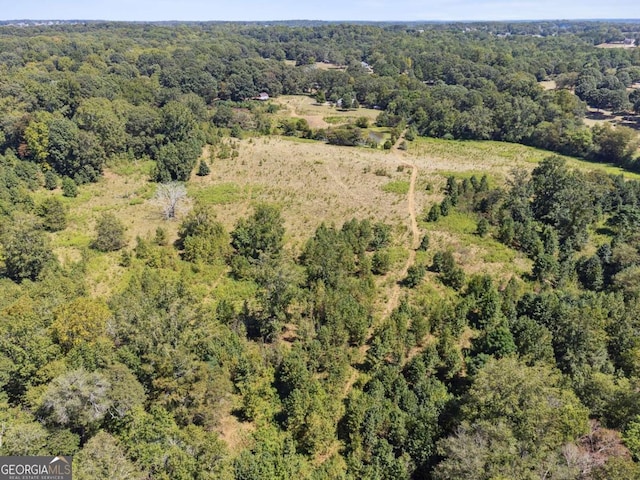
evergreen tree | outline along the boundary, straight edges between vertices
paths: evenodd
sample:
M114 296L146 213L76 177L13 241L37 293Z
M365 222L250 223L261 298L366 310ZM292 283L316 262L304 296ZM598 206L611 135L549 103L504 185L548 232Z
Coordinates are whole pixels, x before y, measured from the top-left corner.
M62 188L64 197L68 197L75 198L78 194L78 188L76 182L71 178L65 177L62 182Z
M199 176L206 176L210 174L210 169L206 161L201 159L197 174Z

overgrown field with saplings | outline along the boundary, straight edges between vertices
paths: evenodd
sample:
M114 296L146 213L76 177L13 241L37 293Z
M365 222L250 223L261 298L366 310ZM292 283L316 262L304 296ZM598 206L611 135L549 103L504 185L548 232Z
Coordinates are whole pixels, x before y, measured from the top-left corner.
M577 22L411 25L300 23L269 24L152 24L80 23L49 26L0 26L0 455L73 454L75 479L427 479L440 480L555 479L627 480L640 478L640 195L638 151L640 48L621 48L640 39L640 23Z

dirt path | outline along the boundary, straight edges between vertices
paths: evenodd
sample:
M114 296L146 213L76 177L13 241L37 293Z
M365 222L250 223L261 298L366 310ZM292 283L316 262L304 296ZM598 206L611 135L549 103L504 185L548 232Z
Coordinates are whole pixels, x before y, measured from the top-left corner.
M419 247L420 237L417 221L417 216L415 204L415 189L418 173L418 169L416 165L411 165L412 171L410 182L410 186L408 194L408 208L411 221L412 241L412 248L414 255L416 249Z
M407 196L407 207L410 220L411 236L411 242L409 256L405 265L399 276L399 279L405 278L410 267L414 264L416 256L416 251L420 242L420 234L417 222L417 216L415 204L415 189L418 173L418 169L416 164L406 162L404 152L399 149L400 144L404 139L406 128L396 141L393 152L400 161L401 165L412 169L409 190ZM383 318L388 317L399 304L401 291L400 284L398 280L394 286L386 305Z
M221 417L216 428L220 439L225 443L232 454L238 453L249 445L251 440L251 434L256 428L254 423L250 422L242 422L234 415L230 411L226 411Z
M400 303L401 291L400 281L406 277L409 268L414 264L416 256L416 251L420 242L420 233L417 222L417 216L415 204L415 188L418 175L418 169L415 164L406 162L403 154L398 148L403 136L402 134L394 146L394 153L398 158L401 165L412 169L409 190L407 194L407 208L410 220L411 238L409 255L403 268L397 276L391 291L381 318L388 318ZM343 390L343 396L346 397L357 380L359 376L359 371L352 366L350 375ZM372 325L369 329L365 343L358 349L360 362L364 362L366 358L366 354L369 348L368 343L372 336L376 325Z
M416 256L416 249L418 248L420 240L420 234L417 223L417 217L415 205L415 186L418 173L418 169L415 165L403 163L403 165L408 166L412 169L410 184L408 195L408 211L410 219L411 229L411 245L408 258L403 269L399 275L399 279L406 277L409 268L414 264ZM399 304L401 291L400 284L398 280L394 285L384 311L383 318L388 317Z

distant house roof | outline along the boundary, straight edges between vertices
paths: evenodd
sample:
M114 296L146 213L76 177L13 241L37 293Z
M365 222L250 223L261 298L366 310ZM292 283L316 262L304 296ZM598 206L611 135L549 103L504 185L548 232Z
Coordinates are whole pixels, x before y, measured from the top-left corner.
M257 100L264 101L269 100L269 94L265 92L262 92L256 97L253 98Z

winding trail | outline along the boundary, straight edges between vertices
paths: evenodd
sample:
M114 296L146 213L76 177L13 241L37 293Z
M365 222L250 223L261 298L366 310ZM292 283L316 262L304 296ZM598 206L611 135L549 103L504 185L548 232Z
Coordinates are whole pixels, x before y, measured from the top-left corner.
M383 318L388 317L399 304L401 291L400 280L406 277L409 268L415 263L416 251L420 242L420 233L418 228L415 204L415 188L418 172L417 165L403 163L403 165L408 166L412 169L409 191L408 192L408 211L410 219L411 229L411 244L408 257L405 265L399 275L399 279L394 285L384 311Z
M394 146L394 152L400 161L401 165L412 169L409 189L407 195L407 208L410 222L411 240L408 258L402 270L398 273L381 317L383 319L389 317L393 311L397 308L400 302L401 294L401 288L400 281L406 277L409 268L415 263L416 255L416 251L420 243L420 233L417 222L417 216L415 202L415 188L418 175L418 169L415 164L406 162L403 155L398 148L400 142L404 135L401 135ZM361 362L364 362L371 338L374 330L377 325L375 324L369 328L366 339L363 345L358 348L358 355ZM343 389L343 397L346 398L359 376L359 370L352 366L351 367L352 372Z

